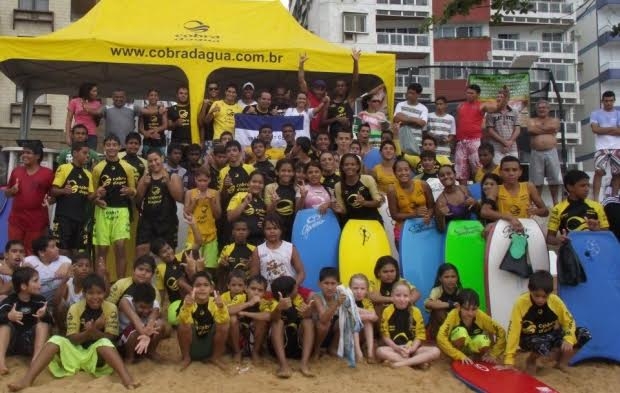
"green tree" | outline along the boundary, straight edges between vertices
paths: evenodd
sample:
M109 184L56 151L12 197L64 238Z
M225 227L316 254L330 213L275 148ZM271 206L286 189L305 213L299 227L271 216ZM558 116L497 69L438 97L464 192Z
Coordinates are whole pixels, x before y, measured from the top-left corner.
M446 6L442 14L433 16L426 21L427 28L433 25L441 25L446 23L455 16L460 15L468 15L472 9L482 7L488 7L488 0L451 0ZM529 0L492 0L490 5L491 9L491 18L492 22L497 23L501 22L502 14L525 14L531 11L533 7L533 1Z

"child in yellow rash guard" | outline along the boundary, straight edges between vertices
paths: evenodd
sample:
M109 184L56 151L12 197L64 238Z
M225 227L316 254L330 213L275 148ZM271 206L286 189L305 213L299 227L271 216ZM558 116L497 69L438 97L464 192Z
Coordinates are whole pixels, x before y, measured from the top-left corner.
M484 362L497 363L506 346L506 335L505 330L485 313L479 309L479 295L471 289L462 289L458 295L458 306L448 313L446 319L439 329L436 340L439 348L452 359L461 361L467 364L473 363L472 357L481 358Z
M379 360L388 360L392 367L414 366L419 365L425 369L429 367L431 362L441 356L438 348L431 346L423 346L422 342L426 340L425 328L421 312L411 304L411 292L408 284L403 281L399 281L393 285L392 294L393 302L383 310L381 322L381 332L385 345L377 348L376 355Z
M274 300L268 300L264 298L267 286L267 280L258 274L247 279L244 286L245 292L239 294L234 297L228 307L231 319L231 325L229 337L235 362L240 362L242 355L250 355L254 361L259 360L265 336L269 329L269 323L271 320L271 314L274 310L277 304Z
M229 328L230 318L227 307L223 303L217 291L213 291L213 281L208 273L204 271L199 271L194 275L192 285L193 289L191 294L185 296L179 312L179 324L177 332L177 336L182 356L182 368L186 368L194 360L209 360L220 368L224 368L221 358L224 352ZM214 292L215 297L211 300L210 295Z
M574 353L574 348L577 343L581 346L590 339L590 333L584 328L576 328L574 319L562 300L557 296L551 293L553 289L553 279L549 272L540 270L536 272L530 277L528 286L529 292L522 294L517 300L513 308L511 319L508 330L508 337L504 363L508 366L514 366L517 349L530 352L526 365L528 372L536 372L536 359L541 356L550 356L556 359L556 368L564 368Z

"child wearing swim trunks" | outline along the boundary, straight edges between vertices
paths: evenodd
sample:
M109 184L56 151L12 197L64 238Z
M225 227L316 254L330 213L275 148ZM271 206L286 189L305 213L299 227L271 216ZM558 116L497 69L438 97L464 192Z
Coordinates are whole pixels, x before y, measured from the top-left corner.
M316 293L312 296L310 301L314 307L315 319L315 332L314 359L318 360L321 349L326 348L330 355L337 356L338 343L340 335L340 331L338 321L338 313L340 306L346 301L346 295L342 292L338 293L337 287L340 283L339 273L337 269L332 267L323 267L319 273L319 282L320 292Z
M391 293L393 304L388 305L383 311L381 321L381 333L384 345L377 348L376 355L379 360L385 360L389 362L391 367L395 368L407 366L419 366L423 369L429 369L431 361L439 358L440 352L438 347L423 345L426 338L424 323L420 310L411 303L411 289L406 281L400 280L393 285Z
M361 360L364 358L361 346L362 338L366 346L367 362L371 364L375 363L374 338L374 331L373 327L374 323L378 321L378 317L375 311L374 305L368 296L369 286L369 279L363 274L355 274L350 279L349 286L354 296L358 310L363 326L363 336L361 339L358 332L355 333L356 359Z
M528 287L529 291L520 296L515 303L513 309L507 337L507 343L504 362L508 367L514 367L516 354L519 349L530 353L526 362L526 370L530 373L536 373L536 360L541 357L550 357L556 362L555 367L564 370L575 351L576 344L582 345L590 339L590 333L584 328L576 328L575 321L573 317L562 300L553 293L553 279L550 272L540 270L533 273L529 280Z
M259 275L249 277L243 286L244 292L236 295L228 306L229 313L231 318L230 337L234 360L240 363L242 355L250 355L254 362L259 360L265 337L269 329L269 324L271 320L271 314L277 304L273 299L265 299L267 284L266 279ZM234 278L236 282L246 275L242 272L234 269L231 276L236 272L241 273ZM231 280L231 292L236 284Z
M185 297L179 311L179 323L177 331L177 337L182 356L182 369L186 368L195 360L204 361L208 360L223 370L225 366L221 359L225 349L226 340L229 332L230 318L228 310L215 288L211 276L205 271L199 271L193 276L192 285L192 292ZM214 297L210 298L213 292Z
M276 376L280 378L290 378L293 374L287 360L289 358L301 359L300 370L302 374L307 377L315 376L310 370L308 365L314 342L314 328L312 320L312 305L304 302L302 296L297 293L297 284L294 278L289 276L280 276L271 283L271 289L277 304L272 313L271 336L271 343L279 364Z
M123 385L129 389L138 387L126 368L112 341L119 334L118 315L116 305L104 300L106 286L104 280L96 274L92 274L84 279L84 299L70 307L67 318L67 337L57 336L52 336L34 359L25 375L19 380L8 385L9 391L18 391L31 385L39 374L47 367L55 378L60 378L73 375L80 371L85 371L96 377L110 374L114 371L118 374ZM104 364L99 364L102 359Z
M0 375L7 374L8 370L5 359L6 355L20 355L36 357L48 338L53 320L47 309L47 300L40 294L41 288L38 271L31 267L17 267L12 276L12 281L15 292L6 297L0 304L0 347Z
M479 298L477 293L470 289L462 289L457 296L458 300L456 307L449 312L437 335L436 341L439 348L447 355L454 360L458 360L466 364L473 364L472 358L491 363L498 363L501 355L505 351L506 341L506 334L504 329L495 321L485 313L479 309Z

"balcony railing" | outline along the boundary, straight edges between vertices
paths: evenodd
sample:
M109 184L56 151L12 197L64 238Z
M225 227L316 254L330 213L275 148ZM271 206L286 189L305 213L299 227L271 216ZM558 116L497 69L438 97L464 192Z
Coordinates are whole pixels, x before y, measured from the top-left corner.
M602 72L607 70L610 69L620 69L620 61L612 61L610 62L604 63L601 67L600 71Z
M556 81L556 85L559 93L577 93L576 85L575 81ZM548 80L546 81L530 81L530 91L536 91L544 89L549 82Z
M428 34L412 34L390 33L379 32L377 35L377 45L389 45L419 47L430 47L429 38Z
M426 88L430 88L430 76L426 75L412 75L410 80L409 75L403 74L396 74L396 87L407 87L411 83L419 83L422 87Z
M382 5L407 5L424 6L428 6L429 4L429 0L377 0L376 3Z
M546 54L550 53L563 54L575 54L575 45L571 42L549 41L528 41L499 39L492 39L492 46L493 50L535 53Z

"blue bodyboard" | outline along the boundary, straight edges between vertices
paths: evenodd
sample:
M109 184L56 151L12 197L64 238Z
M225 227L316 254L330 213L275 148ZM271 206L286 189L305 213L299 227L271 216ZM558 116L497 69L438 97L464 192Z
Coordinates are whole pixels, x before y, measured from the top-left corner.
M305 269L306 275L303 286L311 289L318 292L319 271L324 267L338 267L338 255L340 236L341 230L337 218L333 212L329 210L323 215L319 214L317 209L311 208L298 211L294 221L292 235L292 242L298 250Z
M568 235L573 247L578 256L586 274L587 281L576 286L560 285L559 294L574 317L577 325L587 328L592 333L592 339L576 352L569 364L573 365L585 360L594 359L608 359L620 363L620 343L617 339L618 335L615 330L620 324L620 314L613 311L615 305L620 304L620 264L618 264L618 255L620 255L620 244L611 231L592 232L588 231L573 231Z
M444 254L445 234L438 232L436 226L435 221L431 220L429 224L425 224L422 218L414 218L405 220L403 225L400 246L400 256L403 274L403 277L414 285L422 296L416 305L423 314L425 321L428 321L428 314L424 307L423 302L429 296L430 292L433 287L439 265L444 262Z

